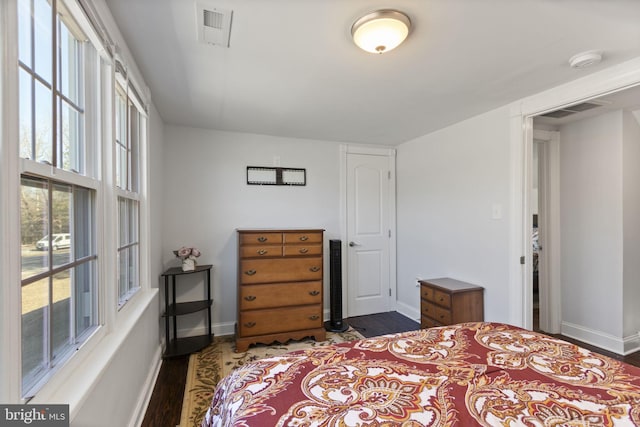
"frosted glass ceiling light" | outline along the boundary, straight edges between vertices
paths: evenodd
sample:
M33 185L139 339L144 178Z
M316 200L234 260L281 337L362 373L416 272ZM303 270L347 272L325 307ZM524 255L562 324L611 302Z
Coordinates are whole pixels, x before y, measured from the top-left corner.
M411 24L409 17L403 13L395 10L379 10L368 14L358 19L352 26L351 31L355 44L367 52L380 54L394 49L404 41L409 32Z

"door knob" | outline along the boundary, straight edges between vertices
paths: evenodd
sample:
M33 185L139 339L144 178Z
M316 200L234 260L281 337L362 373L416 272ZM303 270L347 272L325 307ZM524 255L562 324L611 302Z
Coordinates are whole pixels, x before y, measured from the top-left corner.
M351 247L360 246L360 244L356 242L351 241L350 243L349 241L349 246Z

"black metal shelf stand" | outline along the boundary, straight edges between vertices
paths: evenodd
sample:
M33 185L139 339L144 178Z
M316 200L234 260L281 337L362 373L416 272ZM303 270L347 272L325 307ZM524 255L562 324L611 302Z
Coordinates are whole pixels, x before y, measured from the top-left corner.
M213 340L212 325L212 307L213 301L211 297L211 273L212 265L201 265L190 271L184 271L179 267L170 268L161 275L165 280L164 286L165 306L165 310L163 316L165 319L165 326L166 346L163 357L168 358L190 354L203 348L210 344ZM206 278L205 283L207 294L207 298L203 300L176 303L176 276L206 272ZM177 333L177 320L178 316L194 313L207 309L207 334L198 336L178 338ZM171 296L169 290L171 281ZM171 336L171 328L173 332L173 339ZM172 322L172 328L169 327Z

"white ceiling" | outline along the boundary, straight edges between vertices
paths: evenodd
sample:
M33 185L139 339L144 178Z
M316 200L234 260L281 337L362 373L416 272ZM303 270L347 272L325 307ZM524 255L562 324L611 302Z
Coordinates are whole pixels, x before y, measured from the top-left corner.
M483 112L640 55L640 0L234 0L207 0L207 7L234 10L229 49L197 42L196 0L106 0L151 91L152 99L165 123L203 128L323 140L396 145ZM353 45L349 27L358 17L373 10L392 7L407 13L414 24L406 43L383 55L368 54ZM569 68L568 59L576 53L596 49L605 52L602 64L583 70Z

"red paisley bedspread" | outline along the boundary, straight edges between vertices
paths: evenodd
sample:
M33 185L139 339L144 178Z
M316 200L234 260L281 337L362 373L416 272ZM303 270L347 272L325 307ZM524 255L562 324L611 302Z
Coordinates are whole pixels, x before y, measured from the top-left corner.
M640 369L554 338L508 325L493 323L468 323L371 338L353 342L292 352L281 356L259 360L237 369L219 383L202 426L476 426L640 426Z

